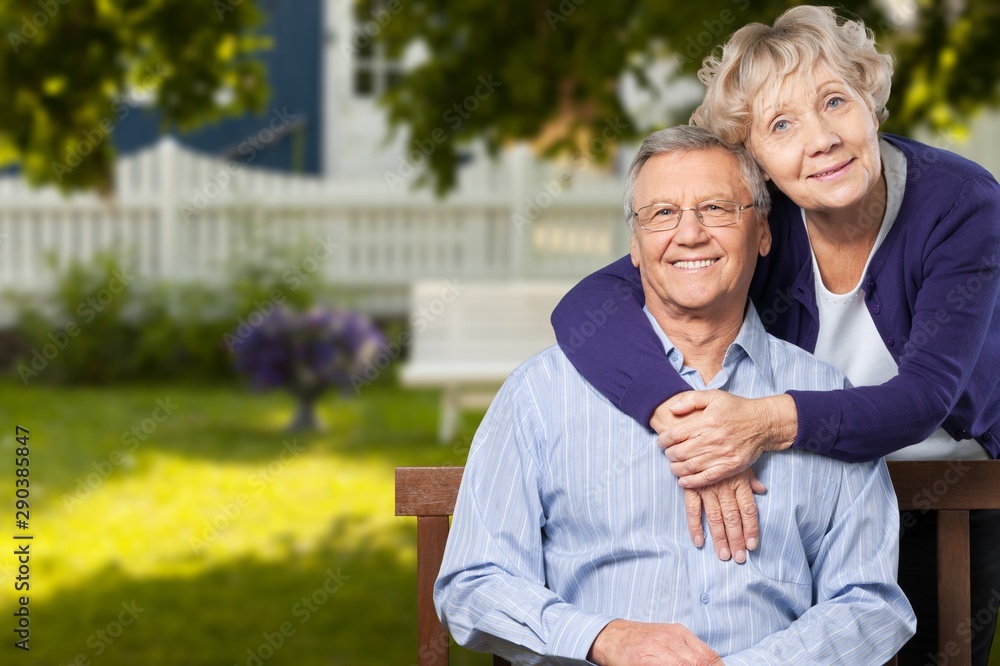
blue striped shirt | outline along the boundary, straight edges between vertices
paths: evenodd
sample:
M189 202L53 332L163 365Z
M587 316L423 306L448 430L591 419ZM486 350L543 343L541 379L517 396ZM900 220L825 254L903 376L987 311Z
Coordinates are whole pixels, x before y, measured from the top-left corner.
M595 637L611 619L683 624L722 656L727 666L771 664L882 664L914 633L915 618L896 581L898 516L895 498L884 462L850 464L796 449L762 456L754 469L769 491L757 498L761 533L760 544L743 565L720 561L712 548L695 549L687 531L682 494L652 433L618 410L586 382L556 346L523 363L505 382L482 422L472 445L434 598L441 619L460 644L501 655L518 664L583 664ZM747 397L763 397L790 389L827 390L844 386L842 374L796 347L766 334L752 306L740 332L727 351L721 372L707 385ZM695 389L704 387L697 372L684 367L682 355L660 331L670 362Z

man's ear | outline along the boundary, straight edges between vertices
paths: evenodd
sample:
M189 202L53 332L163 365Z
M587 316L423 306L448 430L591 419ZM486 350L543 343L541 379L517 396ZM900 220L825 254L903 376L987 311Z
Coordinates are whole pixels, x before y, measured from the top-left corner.
M639 269L640 263L641 249L638 240L637 233L633 230L630 243L630 255L633 266Z
M771 247L772 239L769 222L766 218L755 221L758 225L760 235L759 250L759 255L763 257L769 253ZM755 219L763 217L754 213Z

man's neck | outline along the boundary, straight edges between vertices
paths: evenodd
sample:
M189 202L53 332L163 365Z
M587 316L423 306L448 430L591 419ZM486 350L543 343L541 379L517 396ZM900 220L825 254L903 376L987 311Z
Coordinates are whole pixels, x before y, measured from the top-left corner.
M669 339L683 356L684 365L698 371L704 383L709 384L722 368L726 352L741 330L744 318L744 310L729 311L718 316L703 316L695 314L672 311L664 307L649 303L647 306L655 319Z

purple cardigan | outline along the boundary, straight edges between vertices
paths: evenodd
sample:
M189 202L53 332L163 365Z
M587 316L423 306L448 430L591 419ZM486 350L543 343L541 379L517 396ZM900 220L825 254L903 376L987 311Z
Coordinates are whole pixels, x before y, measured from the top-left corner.
M1000 450L1000 185L985 169L961 157L905 138L885 134L885 138L903 151L907 160L906 187L898 217L870 263L864 279L865 301L880 335L899 367L898 376L881 385L831 391L789 391L798 410L798 433L793 446L847 461L867 461L924 440L940 426L957 439L975 438L994 459ZM641 308L643 296L639 273L627 256L584 279L567 294L551 316L557 339L576 369L617 406L645 426L661 401L690 388L673 369ZM773 241L769 255L759 259L749 294L769 332L812 352L815 348L819 325L809 245L799 208L778 191L770 218Z

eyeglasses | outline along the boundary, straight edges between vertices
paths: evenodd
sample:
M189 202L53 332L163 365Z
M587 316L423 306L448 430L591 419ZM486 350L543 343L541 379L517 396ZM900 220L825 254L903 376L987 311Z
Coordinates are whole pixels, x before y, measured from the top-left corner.
M722 200L710 200L702 202L691 208L683 208L676 204L667 202L661 202L642 207L637 211L632 211L632 215L638 219L639 226L648 231L663 231L675 229L679 225L684 211L693 211L700 224L706 227L721 227L734 225L740 221L742 210L753 207L754 204L741 205L734 201Z

